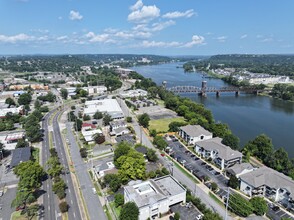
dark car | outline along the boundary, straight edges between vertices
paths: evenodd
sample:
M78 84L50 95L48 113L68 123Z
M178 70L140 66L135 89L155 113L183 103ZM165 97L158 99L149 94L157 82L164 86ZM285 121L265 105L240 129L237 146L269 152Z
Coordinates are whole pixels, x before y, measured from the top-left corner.
M221 174L219 173L221 172L215 172L214 175L216 175L216 176Z
M172 216L169 216L169 220L174 220L176 219Z
M187 154L191 152L188 150L185 151L186 155Z
M195 157L195 155L193 154L191 154L191 158Z
M276 212L281 208L279 206L275 206L271 209Z
M201 163L202 167L203 166L207 164L204 162Z
M197 157L194 158L195 162L196 161L200 159Z

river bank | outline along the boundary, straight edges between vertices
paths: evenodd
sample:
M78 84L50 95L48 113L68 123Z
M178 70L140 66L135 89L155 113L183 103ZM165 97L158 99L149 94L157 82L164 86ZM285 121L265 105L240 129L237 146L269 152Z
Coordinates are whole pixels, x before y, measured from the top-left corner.
M290 157L294 157L294 137L292 133L294 129L294 103L290 103L275 99L262 95L258 96L251 94L242 93L237 97L228 93L222 93L220 97L216 97L215 94L208 94L207 98L200 97L196 94L190 93L184 94L183 92L180 96L189 98L196 102L204 104L206 108L212 111L215 121L219 121L228 124L233 133L240 138L240 145L243 146L258 135L264 133L268 136L271 137L276 149L279 147L284 147L288 153ZM167 81L167 87L170 87L178 85L197 86L201 86L201 83L204 79L201 73L185 73L182 68L175 68L180 63L171 63L167 64L151 66L137 67L131 68L141 74L146 78L150 78L159 85L161 85L162 81ZM207 82L207 86L218 87L225 87L230 85L219 79L211 78L204 78Z

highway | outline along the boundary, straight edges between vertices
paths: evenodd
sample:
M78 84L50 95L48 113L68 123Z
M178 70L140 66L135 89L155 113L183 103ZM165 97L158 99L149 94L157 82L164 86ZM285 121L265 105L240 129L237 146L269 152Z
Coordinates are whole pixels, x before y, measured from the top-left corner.
M44 210L43 215L40 219L44 219L46 220L48 219L53 220L58 219L57 216L57 212L58 208L54 205L59 203L57 203L57 199L56 197L52 191L52 181L49 177L47 180L43 182L42 189L44 190L43 201ZM55 110L53 110L44 116L44 120L42 122L42 127L44 130L44 135L42 145L42 154L41 163L45 170L47 168L46 163L50 156L49 148L50 150L49 141L49 129L48 131L49 121L50 117Z
M63 177L63 178L68 187L66 191L66 200L69 206L68 215L68 219L82 219L79 206L76 195L71 176L70 172L67 175L66 171ZM69 168L67 159L64 146L63 143L61 134L58 122L58 117L63 113L59 111L54 117L53 120L53 144L55 147L57 152L60 159L60 163L64 166L65 170L68 170Z
M159 160L159 162L163 164L168 169L173 171L173 176L183 184L185 185L201 199L203 203L205 203L207 207L211 208L214 211L218 213L223 217L225 216L225 211L224 207L221 206L215 201L207 194L206 187L202 185L198 185L184 174L182 171L175 166L171 166L171 162L161 156L157 150L150 141L149 139L138 123L135 115L131 112L129 110L124 101L118 98L117 98L125 115L126 116L130 116L134 119L132 123L137 136L141 139L142 144L148 147L156 150ZM232 219L234 218L230 216L229 215L227 219Z
M89 216L91 220L107 220L107 218L105 214L101 203L97 195L93 193L92 189L94 186L92 182L88 173L88 169L87 165L83 160L80 155L79 150L79 148L76 142L72 129L72 123L68 122L66 126L67 128L67 135L70 145L70 149L72 160L74 164L76 173L81 185L81 190L87 207Z

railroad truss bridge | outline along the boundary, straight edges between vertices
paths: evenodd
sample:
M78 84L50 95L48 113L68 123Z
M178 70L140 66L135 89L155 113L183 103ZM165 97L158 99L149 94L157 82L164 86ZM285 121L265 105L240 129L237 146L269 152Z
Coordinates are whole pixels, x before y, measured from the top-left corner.
M207 87L207 83L206 81L202 81L202 85L201 87L191 86L177 86L166 88L166 80L165 82L164 80L163 85L166 89L167 90L176 93L196 93L201 96L206 97L207 95L207 93L216 93L216 96L220 97L220 93L235 93L235 94L237 97L240 93L241 92L249 93L258 94L259 90L255 87L223 87L219 88L213 87Z

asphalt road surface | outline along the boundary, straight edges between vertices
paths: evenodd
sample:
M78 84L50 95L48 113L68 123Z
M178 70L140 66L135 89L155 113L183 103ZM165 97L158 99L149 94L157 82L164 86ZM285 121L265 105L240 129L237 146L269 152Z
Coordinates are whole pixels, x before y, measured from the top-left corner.
M79 152L79 148L76 142L74 135L72 131L72 125L71 123L67 123L67 134L68 140L70 144L70 149L72 160L74 164L76 173L79 180L80 181L81 189L88 211L89 216L91 220L107 220L107 218L105 214L101 203L97 195L93 193L92 189L94 186L92 182L88 173L87 165L82 159Z
M71 176L71 175L72 174L64 172L66 173L63 176L63 178L68 187L66 191L66 200L69 206L68 215L68 219L82 219L76 195ZM60 163L64 166L65 170L69 170L68 163L64 147L60 130L58 123L58 118L61 113L62 112L59 112L54 116L53 121L53 144L55 147L57 152L60 159Z

